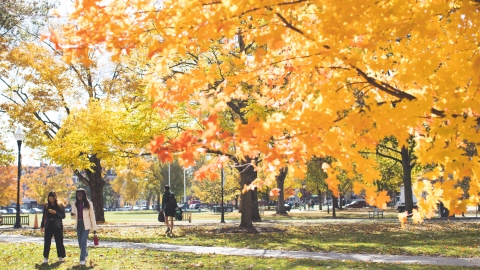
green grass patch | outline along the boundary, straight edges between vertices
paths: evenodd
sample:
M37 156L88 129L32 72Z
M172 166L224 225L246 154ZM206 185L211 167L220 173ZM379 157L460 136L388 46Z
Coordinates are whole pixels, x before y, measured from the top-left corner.
M326 261L302 259L292 259L274 258L231 256L208 254L203 254L168 252L140 249L100 248L89 248L89 260L86 266L78 266L79 249L75 246L66 246L67 257L65 262L57 263L56 250L53 244L50 254L50 263L46 265L41 264L43 260L43 244L26 243L21 245L14 243L0 243L0 267L11 269L134 269L301 269L391 269L395 270L402 269L442 269L447 270L462 269L458 267L419 265L391 264L378 263L345 261Z
M259 249L282 250L292 250L326 252L405 255L461 257L479 257L479 237L480 229L479 223L467 222L441 222L418 224L410 224L404 229L397 223L375 222L359 222L337 223L331 222L320 224L262 224L257 227L265 232L255 234L247 233L224 233L224 231L235 231L236 227L232 224L212 226L175 226L173 237L166 237L165 232L165 226L160 224L156 226L101 228L97 231L101 240L148 243L163 243L181 245L218 246ZM39 230L24 230L18 231L4 232L15 234L19 233L41 237ZM71 228L65 227L65 237L76 238L76 232Z

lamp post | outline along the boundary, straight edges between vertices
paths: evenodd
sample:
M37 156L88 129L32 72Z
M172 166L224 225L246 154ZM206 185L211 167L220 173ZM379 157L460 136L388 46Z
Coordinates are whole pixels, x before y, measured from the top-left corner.
M221 191L221 222L219 223L225 223L224 214L224 169L222 165L221 172L221 186L222 184Z
M14 135L15 140L17 141L18 149L18 172L17 191L17 195L16 216L16 221L13 227L17 229L23 227L21 226L20 213L20 189L21 169L21 146L23 139L24 141L25 134L23 134L20 128L21 127L18 127L16 132Z

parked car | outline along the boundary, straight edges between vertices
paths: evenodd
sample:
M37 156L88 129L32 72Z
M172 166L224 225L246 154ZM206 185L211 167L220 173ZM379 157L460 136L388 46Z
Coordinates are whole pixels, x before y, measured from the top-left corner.
M31 210L30 208L30 213L34 213L32 214L38 213L42 213L42 210L38 208L32 208Z
M351 208L360 208L369 207L371 206L367 204L366 201L356 200L358 201L354 201L346 205L345 206L346 209Z
M20 209L20 213L23 214L29 214L30 212L30 210L26 209Z
M8 212L8 211L4 209L0 209L0 213L3 214L7 214Z
M138 211L141 209L137 206L133 206L132 210L134 211Z
M65 210L66 213L70 213L71 211L71 207L66 207Z
M193 205L198 204L199 204L202 202L199 200L193 200L189 202L189 205L195 204Z
M13 214L17 213L16 209L14 208L8 208L7 211L9 214Z

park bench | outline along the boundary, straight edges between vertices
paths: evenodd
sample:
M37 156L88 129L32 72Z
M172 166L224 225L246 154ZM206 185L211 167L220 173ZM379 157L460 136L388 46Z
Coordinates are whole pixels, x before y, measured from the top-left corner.
M2 215L4 216L0 216L0 225L14 225L16 221L16 216L14 215L7 215L9 216ZM20 221L21 225L29 225L29 216L27 215L22 215L24 216L20 216Z
M374 208L372 211L368 211L369 220L371 218L375 218L375 217L379 218L381 216L383 219L384 217L384 210L378 208Z
M182 214L182 220L188 220L189 223L191 223L192 219L192 212L183 211ZM176 217L175 219L177 220Z

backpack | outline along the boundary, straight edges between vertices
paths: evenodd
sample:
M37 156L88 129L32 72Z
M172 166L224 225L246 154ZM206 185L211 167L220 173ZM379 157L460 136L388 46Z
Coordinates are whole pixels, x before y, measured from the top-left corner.
M174 193L169 192L166 204L166 208L170 209L174 209L177 208L177 203Z
M176 210L175 215L176 220L182 220L182 211L180 208Z

